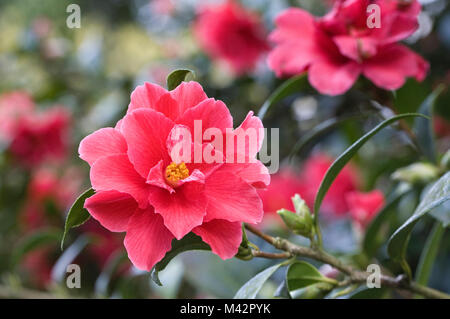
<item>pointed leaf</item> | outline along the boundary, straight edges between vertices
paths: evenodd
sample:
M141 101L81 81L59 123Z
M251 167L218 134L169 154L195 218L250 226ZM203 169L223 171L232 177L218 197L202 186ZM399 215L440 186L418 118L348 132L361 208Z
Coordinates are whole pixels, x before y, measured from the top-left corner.
M286 97L296 92L300 92L300 90L305 88L308 82L305 73L291 78L286 81L279 86L269 97L262 106L258 113L258 117L262 120L272 106L280 101Z
M193 78L195 76L195 72L189 69L177 69L170 73L167 78L167 87L170 91L174 89L184 81L185 81L190 74Z
M235 293L234 299L255 299L258 293L261 289L264 284L284 263L281 263L270 267L259 273L240 288L236 294Z
M405 258L407 248L411 232L415 224L425 215L446 201L450 199L450 172L448 172L437 181L427 192L411 217L399 228L394 233L389 240L388 245L388 253L391 258L405 266L407 265Z
M338 284L335 280L324 276L312 265L308 263L303 261L299 261L294 263L289 266L286 277L287 286L289 291L292 291L306 287L314 284L321 283Z
M405 114L401 114L388 119L382 122L358 140L353 144L336 159L327 171L325 176L320 186L315 199L314 208L314 213L316 222L318 221L317 217L323 200L326 194L331 186L333 182L340 172L344 167L365 143L382 129L391 124L401 119L411 117L420 117L429 118L421 114L415 113L407 113Z
M69 210L66 219L65 223L64 232L61 241L61 250L63 250L65 238L67 235L68 231L72 228L78 227L85 223L90 217L89 213L84 207L84 203L86 199L94 195L95 191L91 188L80 195L73 204Z

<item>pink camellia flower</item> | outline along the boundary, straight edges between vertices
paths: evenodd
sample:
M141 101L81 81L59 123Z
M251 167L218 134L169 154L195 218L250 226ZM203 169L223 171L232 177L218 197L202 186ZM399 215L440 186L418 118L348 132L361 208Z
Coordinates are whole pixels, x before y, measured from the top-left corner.
M269 55L268 61L270 68L274 70L278 76L288 76L298 74L307 71L309 81L321 94L336 95L346 92L354 83L361 73L377 86L389 90L399 89L404 83L406 77L413 77L420 81L425 78L429 65L424 59L406 47L396 43L412 34L418 27L417 17L421 9L417 0L406 1L388 0L341 0L335 2L333 9L325 17L317 18L302 9L290 8L279 15L276 20L276 29L270 34L270 38L276 45ZM375 27L377 20L372 18L373 11L368 11L368 5L377 5L379 9L379 27Z
M33 112L35 105L32 99L29 94L23 91L14 91L12 92L5 93L0 96L0 140L4 142L9 142L13 137L17 129L17 125L22 117Z
M227 158L245 153L245 163L211 162L202 157L199 161L179 161L179 153L173 151L179 144L175 137L180 130L192 132L193 142L188 141L189 146L193 144L193 153L183 154L194 157L198 149L216 154L220 160L225 156L219 147L219 140L224 137L228 146L232 139L238 138L250 128L259 130L263 127L261 121L250 112L238 129L233 130L233 120L226 105L221 101L206 97L202 87L196 82L184 82L175 89L169 92L160 86L148 83L137 87L131 95L131 99L126 116L113 128L103 128L86 137L80 144L79 151L81 158L91 165L90 178L96 194L85 201L85 206L92 216L112 232L126 232L124 244L132 263L140 269L149 270L170 250L173 238L180 239L190 232L197 234L211 247L212 251L224 259L234 257L241 242L241 222L256 223L261 221L263 214L262 202L255 188L270 184L270 176L265 166L255 158L262 144L262 136L258 135L256 147L246 143L240 147L227 147ZM204 143L202 138L211 127L219 134L211 143ZM202 125L199 131L198 122Z
M342 170L334 181L323 201L321 208L326 215L335 217L344 216L348 211L348 206L344 196L349 192L358 190L359 178L356 168L350 164L347 164ZM299 179L303 185L304 192L301 195L311 209L313 206L315 197L326 172L333 162L333 159L324 153L317 153L310 157L303 166Z
M35 112L21 117L16 126L13 139L10 144L9 149L16 159L26 166L33 167L37 166L47 160L61 160L66 155L68 144L68 133L70 118L69 113L63 107L55 107L40 113Z
M382 192L378 190L375 190L367 193L357 192L352 192L346 195L346 200L348 204L351 218L360 229L365 229L366 227L384 205L385 200Z
M264 28L258 16L242 7L234 1L228 0L222 4L206 7L202 10L194 24L194 33L199 43L203 48L213 59L217 59L225 62L230 65L233 71L237 74L241 74L252 70L263 53L269 48L266 41Z

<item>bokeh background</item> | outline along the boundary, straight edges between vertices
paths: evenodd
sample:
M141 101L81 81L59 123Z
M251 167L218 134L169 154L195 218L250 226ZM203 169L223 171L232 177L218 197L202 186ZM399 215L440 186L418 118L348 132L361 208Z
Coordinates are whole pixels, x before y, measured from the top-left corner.
M66 212L77 195L89 187L88 166L78 158L77 148L80 140L98 128L112 126L125 114L131 92L136 86L148 81L164 86L166 77L175 68L191 68L209 96L223 100L229 108L236 124L241 122L250 109L257 112L271 92L284 81L268 69L264 53L253 70L238 75L225 63L210 57L202 49L192 30L192 26L202 5L221 1L189 0L110 0L106 1L44 0L0 0L0 134L7 136L10 114L32 114L14 142L2 142L0 157L0 297L109 297L120 298L231 297L245 282L272 262L264 260L221 260L215 255L204 252L188 252L177 257L160 276L163 287L155 285L148 274L133 268L124 251L121 235L104 231L94 219L70 233L63 253L59 248ZM267 216L261 226L274 234L288 235L274 210L284 207L290 209L289 197L297 192L307 199L314 192L331 161L381 119L370 115L374 108L371 99L400 112L415 111L430 92L441 83L446 88L450 83L450 4L445 0L424 0L418 31L406 43L424 57L431 65L427 79L421 83L411 80L395 93L380 90L367 81L361 80L346 94L335 97L320 95L308 85L276 105L264 121L265 126L280 128L280 172L273 176L273 186L263 196ZM339 255L351 256L359 254L361 234L348 212L345 192L378 190L388 195L392 188L390 173L417 160L417 154L409 145L407 136L393 129L386 129L364 146L337 182L325 205L328 211L323 220L325 248ZM332 1L302 0L241 0L241 5L260 16L265 34L272 30L274 17L288 6L301 7L317 15L323 15ZM450 90L444 89L436 104L434 126L440 154L450 148ZM450 235L448 231L442 242L430 283L434 287L450 293ZM305 145L297 143L313 128L324 121L357 114L369 115L346 121ZM427 219L415 228L409 258L412 265L416 265L424 242L434 222ZM410 196L401 202L385 231L388 235L407 218L415 207L417 196ZM83 284L80 289L68 289L65 284L66 266L71 263L80 264ZM77 3L81 9L81 28L70 29L66 25L67 5ZM279 273L266 284L260 295L269 298L275 292L283 274ZM388 259L382 244L376 256L383 263ZM302 244L302 239L297 236L291 239ZM252 238L261 248L265 245ZM400 271L392 264L392 272Z

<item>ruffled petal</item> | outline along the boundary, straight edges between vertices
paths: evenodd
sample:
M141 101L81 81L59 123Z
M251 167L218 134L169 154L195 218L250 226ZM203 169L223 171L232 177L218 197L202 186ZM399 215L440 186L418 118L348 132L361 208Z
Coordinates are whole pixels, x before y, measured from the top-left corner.
M150 170L155 165L161 160L169 161L169 157L166 145L167 138L174 124L172 121L162 114L150 109L138 109L125 116L122 125L122 131L128 145L128 149L127 153L131 162L142 177L147 178Z
M84 206L89 212L93 218L100 222L101 225L107 229L114 232L121 232L126 231L129 219L133 215L137 208L137 203L130 195L121 193L114 191L100 191L86 200Z
M155 208L155 212L163 217L164 224L178 240L188 233L194 228L202 224L206 211L206 200L204 194L204 181L198 179L184 184L176 189L176 193L171 193L164 189L157 187L152 187L149 194L149 203Z
M112 155L110 156L102 157L95 162L90 171L90 178L93 188L97 191L116 191L130 195L138 202L140 207L145 208L148 204L148 190L149 186L145 183L145 179L137 173L133 166L126 155Z
M185 111L197 105L204 100L208 98L204 91L202 87L199 83L194 81L189 82L183 82L176 88L170 92L173 98L178 104L178 113L181 117Z
M84 138L81 142L78 150L81 158L87 162L92 166L96 160L104 156L119 154L126 154L127 150L127 145L125 140L121 133L117 130L113 128L103 128Z
M208 200L206 221L217 219L224 219L233 222L239 222L256 223L260 222L263 216L263 209L261 200L255 189L241 178L227 171L222 171L223 166L211 174L206 180L205 187L205 194Z
M160 215L154 213L153 209L151 208L145 210L137 210L135 214L130 218L128 225L124 243L129 258L137 268L148 271L152 269L154 265L164 257L167 251L171 250L171 244L173 236L168 229L164 226L163 221Z
M131 112L139 108L155 108L157 102L163 94L167 93L167 90L158 85L147 82L143 85L137 86L131 95L131 100L128 108L128 112Z
M213 252L223 259L232 258L238 251L238 249L242 240L242 228L240 222L232 222L216 219L209 222L207 222L193 229L193 232L201 237L203 241L210 245Z

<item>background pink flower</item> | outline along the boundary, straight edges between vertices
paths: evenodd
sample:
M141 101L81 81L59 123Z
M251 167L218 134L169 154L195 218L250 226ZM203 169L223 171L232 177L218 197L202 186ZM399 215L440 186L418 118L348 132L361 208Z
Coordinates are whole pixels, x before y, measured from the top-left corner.
M269 55L268 61L270 68L274 70L278 76L299 74L308 70L309 83L321 93L332 95L342 94L350 88L361 74L383 89L392 90L400 88L404 84L406 77L413 77L420 81L424 79L428 69L428 63L418 55L406 47L396 43L412 34L418 27L417 17L420 11L420 5L416 0L408 1L382 0L373 1L365 0L337 0L332 10L324 17L316 18L306 11L296 8L290 8L279 15L276 20L276 29L270 34L270 38L276 45ZM366 11L369 4L377 4L381 10L381 19L380 28L368 28L367 21L369 15Z
M12 140L9 149L16 159L23 164L30 167L35 167L47 160L55 160L59 161L63 159L67 152L69 135L69 127L71 116L65 108L59 107L54 107L43 112L28 114L22 117L18 120Z
M11 92L5 93L0 96L0 139L8 143L13 137L17 129L17 125L22 117L33 112L35 105L31 97L27 92L23 91L15 91Z
M173 238L180 239L191 231L198 235L211 246L212 251L224 259L232 257L236 254L242 238L241 222L259 223L263 215L262 203L255 188L269 184L270 177L266 168L261 162L236 164L228 163L182 162L171 152L174 142L172 135L179 128L187 129L194 135L194 120L202 120L203 131L211 127L219 129L224 138L227 128L232 130L233 120L225 103L207 97L202 88L197 82L184 82L174 90L169 92L157 85L146 83L133 91L127 114L114 128L103 128L86 137L80 144L79 156L91 165L90 178L96 193L85 202L85 206L93 217L109 230L116 232L126 232L124 243L130 259L137 268L149 270L170 250ZM257 129L262 128L262 122L250 112L240 127L245 129L249 127ZM196 144L199 139L195 139L194 147L207 148L214 152L213 144ZM235 148L234 153L243 152L249 158L254 158L257 153L249 153L244 149ZM257 151L261 146L263 137L259 137ZM230 134L241 134L239 129Z
M357 192L352 192L347 194L345 198L348 204L351 217L358 227L364 229L376 215L383 206L385 201L384 196L382 192L378 190L375 190L367 193Z
M214 59L218 59L224 61L229 64L233 71L237 74L241 74L252 70L263 53L269 48L265 38L265 29L258 16L253 13L248 11L235 1L225 1L223 4L213 5L203 8L194 24L194 33L199 43L206 52Z

